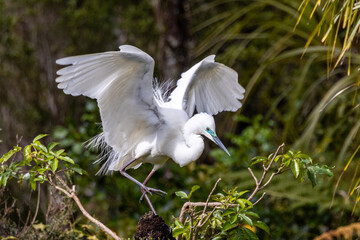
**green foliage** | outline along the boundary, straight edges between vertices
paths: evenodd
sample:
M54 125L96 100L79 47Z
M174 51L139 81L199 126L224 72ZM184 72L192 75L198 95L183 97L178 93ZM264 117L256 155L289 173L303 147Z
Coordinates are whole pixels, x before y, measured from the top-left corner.
M278 169L280 169L280 173L286 171L290 168L295 178L302 182L304 181L304 176L306 175L312 183L313 187L317 185L317 175L322 174L326 175L329 177L333 177L333 174L329 167L325 165L317 164L313 165L313 162L310 156L304 154L300 151L292 152L294 151L289 150L286 154L282 154L278 155L274 158L272 154L267 157L255 157L252 159L251 166L256 164L261 163L265 166L269 166L272 161L277 162L280 160L280 165Z
M23 147L15 146L0 158L0 200L0 206L4 206L4 210L0 210L1 228L5 229L2 233L3 236L16 239L15 236L22 239L77 239L85 237L93 237L99 233L90 234L89 231L83 229L77 230L74 226L70 227L72 219L73 207L69 199L57 193L55 189L59 189L58 183L63 188L66 181L70 181L70 177L75 174L83 175L87 173L80 168L66 153L63 149L56 149L57 143L52 142L46 145L42 143L47 134L40 134L34 138L32 142ZM36 190L38 193L36 210L30 208L33 206L29 203L18 206L14 205L18 200L11 192L14 185L22 186L25 181L32 189L24 192L31 192ZM38 211L40 202L48 206L45 214L41 217ZM47 186L49 190L49 199L40 194L41 189L46 189L45 183L49 183ZM26 208L29 208L26 223L21 217ZM32 211L34 212L31 223L28 221ZM16 215L20 220L16 220ZM47 199L48 203L43 202ZM46 224L41 223L45 220ZM10 181L16 179L17 181Z
M235 115L234 120L240 123L248 125L241 132L240 134L229 134L226 136L231 142L234 145L228 148L231 155L230 158L226 153L220 149L214 149L210 152L210 156L215 158L219 161L223 162L225 165L233 167L244 167L249 165L248 158L255 156L260 152L269 152L273 148L272 141L274 137L274 134L271 128L274 123L271 121L264 123L262 115L258 115L253 118L249 118L242 115Z
M198 185L194 185L191 189L190 193L188 194L187 194L183 191L179 191L175 192L175 195L183 199L191 200L190 199L191 195L197 190L201 187Z
M98 123L101 121L99 115L99 110L96 101L88 100L85 104L85 109L84 113L80 117L81 123L78 125L74 123L73 119L67 119L65 126L58 126L53 130L52 136L55 140L59 142L62 147L64 147L71 158L80 160L79 163L80 167L85 169L91 174L95 174L99 166L92 163L98 159L97 154L92 151L88 148L86 148L84 143L93 137L100 133L101 128Z
M37 182L43 183L51 178L56 174L62 172L69 175L73 174L75 172L81 175L87 173L80 168L72 159L67 156L63 149L57 150L53 149L58 143L51 143L46 146L38 141L48 135L42 134L34 138L34 140L28 145L23 148L16 146L11 150L3 155L0 159L1 166L0 177L0 187L6 187L8 181L14 178L20 183L27 180L32 189L36 190ZM21 153L24 157L17 161L13 161L7 165L6 163L15 153Z
M270 231L269 227L262 221L260 217L254 210L254 205L251 201L259 191L269 186L276 176L290 171L298 182L303 182L306 173L314 188L317 183L316 175L320 174L324 174L331 178L333 175L332 171L326 166L318 164L313 164L311 157L299 151L290 151L279 154L283 149L283 143L274 154L271 154L267 157L258 156L253 158L251 162L250 167L254 168L261 164L262 168L262 174L258 179L250 168L248 169L252 176L256 186L250 194L248 190L238 191L238 187L223 190L223 193L212 194L220 179L217 181L206 202L191 202L190 198L194 191L199 189L198 185L193 186L189 194L187 194L183 191L179 191L174 194L187 201L182 208L179 219L175 219L173 235L185 239L261 239L257 236L259 228L269 235ZM265 192L260 198L254 202L258 204L264 196ZM199 207L203 207L203 211L195 209ZM184 220L185 213L189 216ZM211 195L213 202L209 201ZM275 168L271 174L272 168ZM248 193L248 197L244 198Z
M213 200L220 204L212 211L206 212L205 215L201 214L190 213L192 219L183 223L178 219L175 219L173 230L173 236L175 237L180 236L186 239L193 239L194 236L198 239L259 239L256 235L254 231L255 228L261 229L269 234L269 229L263 222L259 221L259 217L256 213L252 211L253 203L242 197L247 191L238 192L236 187L228 190L224 190L224 193L218 193L212 196ZM191 199L182 192L178 192L177 196L190 200ZM198 189L197 184L191 188L193 189ZM193 192L192 190L189 195Z
M335 1L329 0L323 1L319 1L314 4L309 0L303 0L299 8L300 13L297 24L302 20L305 10L312 9L309 19L313 18L315 12L318 11L321 18L319 22L310 35L305 46L305 51L314 39L317 36L322 35L321 41L329 46L329 62L333 65L333 69L337 67L347 51L348 53L357 37L360 24L360 16L358 10L360 6L355 0L345 1ZM335 47L339 46L341 49L335 63L332 63L332 57L335 53ZM349 57L348 72L350 74L351 59ZM344 29L345 33L343 36L341 29ZM341 41L337 42L340 37Z

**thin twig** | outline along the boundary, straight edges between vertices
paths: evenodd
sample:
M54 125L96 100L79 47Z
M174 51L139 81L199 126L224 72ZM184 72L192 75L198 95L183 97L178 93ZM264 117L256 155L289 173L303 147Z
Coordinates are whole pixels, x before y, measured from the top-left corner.
M205 223L209 220L211 216L218 207L214 207L210 213L208 215L204 222L200 224L197 224L197 226L195 228L194 234L192 239L195 240L197 239L199 230L203 227ZM202 216L200 220L198 223L202 221L203 219L202 217L204 216L202 213Z
M263 163L263 172L261 177L260 180L258 180L251 169L249 167L248 169L250 173L254 179L256 184L255 188L247 200L251 201L258 192L259 191L268 185L274 176L280 173L283 167L280 167L276 173L273 173L265 184L263 184L263 180L264 181L267 174L275 160L280 149L282 149L285 145L283 142L277 149L270 162L266 167Z
M47 209L46 215L45 216L45 220L47 224L49 221L49 216L52 206L54 196L53 195L52 188L47 189L49 190L49 203Z
M255 205L262 200L263 197L265 196L266 192L263 192L262 196L256 201L253 203L253 207Z
M209 213L211 214L208 214L207 218L205 220L201 225L200 227L203 227L204 225L209 219L214 212L215 210L220 208L220 206L217 206L213 208L213 210Z
M184 223L184 217L188 207L191 206L191 202L186 202L183 206L180 213L179 220L181 223Z
M280 174L282 169L283 169L283 166L282 166L280 167L279 167L277 172L271 174L267 182L261 186L259 190L260 190L266 187L271 181L274 176Z
M32 220L30 225L33 225L34 224L38 213L40 201L40 196L41 190L40 185L41 184L37 183L38 187L38 191L37 202L35 213Z
M206 201L205 208L204 206L203 212L202 214L204 215L206 211L207 205L210 199L210 198L212 195L218 184L221 180L221 178L219 178L216 182L212 190L208 196L207 200Z
M215 184L213 188L208 197L206 202L198 202L194 203L190 202L186 202L183 206L180 212L179 219L180 222L183 223L184 223L184 219L185 215L186 212L189 207L193 207L206 206L204 209L202 214L204 214L206 210L206 208L209 202L210 198L214 191L217 186L217 185L221 179L220 177ZM212 202L211 204L213 204Z
M213 209L207 217L205 221L203 222L206 216L206 210L208 206L209 202L210 199L218 184L221 180L221 178L219 178L214 185L214 186L209 195L208 196L207 200L206 200L204 208L202 213L200 219L194 228L195 228L193 238L193 240L196 240L199 230L203 227L206 222L210 217L213 213L215 211L216 207L214 208Z
M342 177L345 172L346 171L342 171L335 185L333 193L332 198L330 205L330 209L332 207L334 202L335 196L337 192L336 189L337 189L341 179L342 179Z
M252 176L256 184L257 185L258 185L258 181L255 175L251 169L252 168L248 167L248 170Z
M23 228L19 234L20 235L27 229L27 225L30 218L31 212L30 204L31 200L31 198L33 190L31 189L29 196L28 204L29 206L28 214Z
M16 201L16 200L15 198L10 207L7 207L7 200L5 200L5 205L4 212L2 218L5 219L5 217L6 217L8 213L10 213L13 208L14 208Z

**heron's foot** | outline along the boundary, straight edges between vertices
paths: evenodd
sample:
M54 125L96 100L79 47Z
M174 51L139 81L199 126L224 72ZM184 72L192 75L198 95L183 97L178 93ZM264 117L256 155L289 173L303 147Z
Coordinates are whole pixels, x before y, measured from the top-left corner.
M167 193L161 190L153 188L147 187L144 185L144 187L141 187L142 195L143 196L141 196L139 201L141 202L145 195L149 193L150 195L155 194L159 196L164 197L164 195L167 195Z

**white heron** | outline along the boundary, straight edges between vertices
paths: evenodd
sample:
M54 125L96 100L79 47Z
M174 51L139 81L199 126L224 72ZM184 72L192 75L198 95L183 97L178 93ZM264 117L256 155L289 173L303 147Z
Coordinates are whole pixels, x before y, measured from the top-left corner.
M153 76L154 66L153 58L138 48L128 45L119 46L120 51L113 51L62 58L55 62L60 65L71 65L61 69L56 73L60 75L56 80L58 87L66 93L74 96L83 95L97 100L100 111L103 132L92 141L96 145L109 150L106 156L106 161L100 170L105 173L118 170L124 176L139 185L143 194L141 200L144 196L155 215L156 213L147 194L167 194L160 190L145 186L153 174L158 169L170 158L181 166L186 165L198 159L204 150L204 141L202 135L214 142L229 155L227 150L215 133L215 124L213 116L222 111L236 111L241 107L241 103L245 90L238 82L238 76L236 71L220 63L214 61L215 55L208 56L181 75L176 87L170 94L163 84L158 84ZM143 163L150 163L154 165L153 169L142 183L130 176L125 170L138 167Z

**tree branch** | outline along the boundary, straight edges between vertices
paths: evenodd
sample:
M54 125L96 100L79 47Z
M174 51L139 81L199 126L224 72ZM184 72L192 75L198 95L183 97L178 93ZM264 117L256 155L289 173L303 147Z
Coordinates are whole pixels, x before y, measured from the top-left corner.
M64 188L57 186L49 177L49 180L50 184L60 191L67 195L69 197L73 199L78 206L80 210L83 214L86 217L92 222L97 225L100 229L109 235L116 240L123 240L101 222L90 215L83 206L81 202L76 194L75 189L75 185L73 185L71 189L60 177L56 176L56 179L61 183Z
M264 163L263 166L263 172L261 177L260 180L258 180L252 170L249 167L248 169L253 178L254 178L255 182L256 185L254 190L248 198L247 200L251 201L258 192L259 191L268 185L274 176L280 173L283 167L279 167L277 172L271 174L271 175L265 184L263 184L264 181L267 174L275 160L275 159L278 154L279 150L283 148L285 145L283 142L277 149L270 162L266 167ZM263 194L261 198L265 195ZM256 203L258 202L257 200Z

